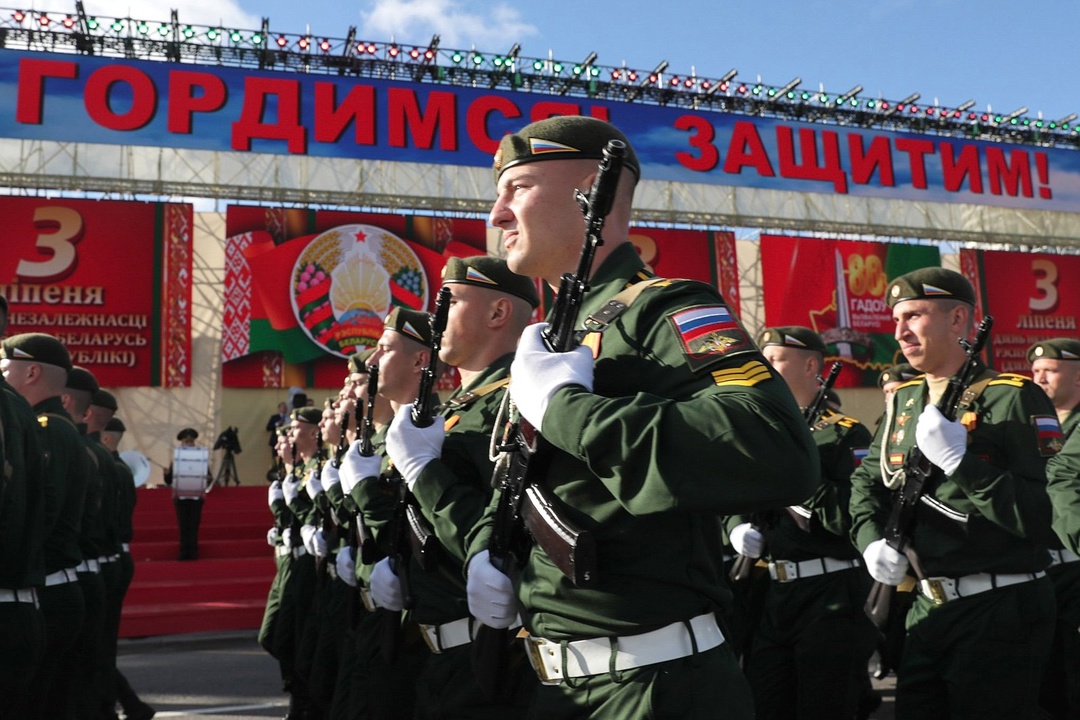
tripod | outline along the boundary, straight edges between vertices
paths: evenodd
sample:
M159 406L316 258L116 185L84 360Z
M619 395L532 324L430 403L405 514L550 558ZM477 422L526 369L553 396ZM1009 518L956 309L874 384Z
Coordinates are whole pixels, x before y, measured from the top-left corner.
M228 450L225 450L223 458L214 481L214 485L227 486L231 480L236 486L240 485L239 478L235 462L234 453Z

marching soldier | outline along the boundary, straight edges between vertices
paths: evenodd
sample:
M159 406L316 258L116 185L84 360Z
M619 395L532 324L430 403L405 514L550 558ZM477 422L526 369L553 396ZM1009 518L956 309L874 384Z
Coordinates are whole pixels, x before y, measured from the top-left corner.
M871 583L850 540L850 476L865 455L872 437L868 429L857 420L823 406L811 421L824 483L800 504L769 512L754 525L749 516L737 516L730 521L732 544L741 555L754 558L766 555L771 577L747 666L758 718L854 718L867 683L867 663L875 647L876 631L863 609ZM804 326L768 327L756 338L764 356L789 386L803 411L816 403L827 349L819 334Z
M574 191L591 188L609 139L626 143L624 165L599 247L575 331L592 330L574 352L550 353L534 324L522 334L511 369L510 396L523 417L553 446L541 483L554 497L557 512L596 538L596 566L580 588L558 568L543 548L534 545L513 579L493 564L488 548L498 496L471 540L467 567L469 608L476 619L497 629L511 627L522 605L530 658L541 681L531 713L535 717L715 717L718 707L731 719L753 716L749 687L715 618L731 601L723 580L716 517L797 503L810 496L820 481L813 441L788 388L772 370L714 287L689 281L653 280L629 239L632 197L641 168L624 135L610 124L584 116L542 120L502 139L493 164L498 194L488 221L501 230L510 270L559 286L561 276L577 267L586 228ZM606 307L623 307L616 318L600 311Z
M46 626L47 643L44 657L31 683L29 717L50 720L67 716L71 700L72 681L78 672L72 650L83 623L85 609L77 569L84 561L80 544L80 532L89 473L89 459L74 421L64 408L61 396L66 388L68 372L72 366L69 352L55 337L40 333L25 333L4 339L0 345L0 363L5 379L32 407L37 416L41 449L48 457L44 479L45 506L44 533L45 578L38 595Z
M1060 445L1059 423L1046 394L1027 378L983 369L965 393L955 421L948 421L936 405L950 378L966 364L968 354L961 343L972 332L975 295L970 283L958 272L928 267L896 278L885 290L901 352L923 375L897 388L868 456L852 476L851 510L854 539L873 578L887 585L899 585L911 567L921 588L907 617L908 633L898 671L896 718L1012 718L1035 717L1041 676L1050 647L1055 614L1053 586L1047 578L1050 508L1045 487L1045 463ZM910 479L904 474L905 460L917 449L940 473L917 505L908 555L895 550L884 540L895 490Z
M1080 555L1063 545L1063 538L1055 536L1051 540L1050 551L1052 563L1046 572L1054 584L1058 611L1054 642L1042 685L1041 706L1053 719L1080 718L1080 580ZM1066 445L1080 423L1080 340L1069 338L1055 338L1036 343L1028 349L1027 358L1031 366L1033 379L1046 393L1055 407ZM1060 517L1070 512L1068 501L1062 506L1058 501L1059 493L1048 488L1055 507L1054 517Z

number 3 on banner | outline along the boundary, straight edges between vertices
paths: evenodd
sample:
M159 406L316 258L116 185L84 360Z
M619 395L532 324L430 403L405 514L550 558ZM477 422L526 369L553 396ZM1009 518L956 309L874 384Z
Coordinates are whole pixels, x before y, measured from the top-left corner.
M1029 298L1029 307L1031 311L1052 311L1058 306L1058 290L1056 285L1058 278L1058 271L1055 263L1047 259L1033 259L1032 268L1035 284L1035 288L1039 296Z
M35 245L42 256L52 256L46 260L36 260L20 259L16 272L20 278L33 279L41 281L57 280L71 273L75 268L77 260L75 245L82 237L84 228L82 216L72 208L53 206L43 206L35 209L34 218L34 226L38 233Z

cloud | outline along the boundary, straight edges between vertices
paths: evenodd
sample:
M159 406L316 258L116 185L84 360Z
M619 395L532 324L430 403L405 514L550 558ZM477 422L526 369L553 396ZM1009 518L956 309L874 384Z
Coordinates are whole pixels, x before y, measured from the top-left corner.
M525 20L516 8L504 3L492 5L482 13L473 12L464 8L461 0L375 0L372 10L360 13L361 21L358 31L363 38L388 38L392 36L397 40L416 43L425 42L431 35L438 34L444 47L463 49L473 45L483 48L509 47L514 42L538 34L537 28Z
M171 0L166 4L144 0L85 0L84 7L87 15L109 17L131 17L137 19L151 21L168 21L170 17L169 9L177 9L180 23L192 23L198 25L220 25L231 28L250 29L258 29L261 24L261 18L242 9L237 0Z

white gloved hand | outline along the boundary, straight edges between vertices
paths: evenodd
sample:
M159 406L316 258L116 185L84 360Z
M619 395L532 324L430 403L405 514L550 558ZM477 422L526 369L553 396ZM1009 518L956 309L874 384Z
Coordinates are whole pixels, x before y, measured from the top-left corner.
M868 572L874 580L890 586L898 586L903 580L909 567L910 563L907 557L887 544L885 539L880 539L869 544L863 552L863 556Z
M310 499L314 501L318 495L320 493L324 491L320 475L313 469L309 474L305 485L306 491Z
M344 456L340 470L342 489L345 494L351 494L352 489L361 481L367 478L376 477L380 474L382 461L381 457L377 452L369 457L362 456L359 450L361 442L357 440L350 447Z
M269 484L268 501L268 506L272 509L275 502L284 500L284 494L282 490L282 485L280 481L275 480Z
M340 482L340 469L331 462L325 464L322 470L322 481L324 489L328 490L332 487Z
M311 554L317 557L325 557L327 554L327 543L324 535L320 528L312 525L306 524L302 526L300 531L305 549Z
M298 538L294 537L293 527L287 527L282 533L282 538L284 546L291 550L292 550L298 547Z
M338 578L350 586L357 587L357 579L355 573L355 561L352 555L352 548L347 546L340 548L336 556L335 563Z
M400 580L390 567L389 558L384 558L376 563L372 571L370 582L371 595L377 606L393 611L403 611L403 598Z
M271 527L267 533L267 542L269 546L274 547L276 546L278 541L281 537L281 534L277 528L278 527Z
M501 629L512 627L518 618L518 606L511 579L491 563L488 550L484 550L471 559L468 566L467 587L467 597L470 614L479 621L492 628Z
M593 357L590 348L581 346L568 353L554 353L548 350L540 334L546 323L539 323L528 326L522 333L511 368L510 394L521 415L535 427L543 430L542 422L551 399L557 390L567 385L579 385L591 392L593 387Z
M386 451L406 482L407 487L411 490L423 468L431 461L440 457L445 436L444 421L438 416L430 426L423 428L413 425L411 418L412 406L406 405L399 409L387 433L386 440Z
M738 525L730 532L729 537L732 546L737 553L748 558L760 558L764 548L764 536L759 530L749 523L743 523Z
M916 428L916 444L929 461L944 471L946 475L951 475L959 467L967 449L967 429L958 421L948 421L936 406L928 405L920 415Z
M299 496L300 490L300 480L292 476L291 476L282 483L283 496L287 504L291 506Z

